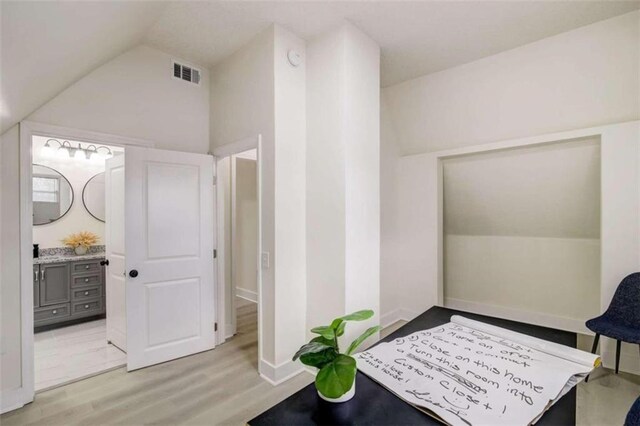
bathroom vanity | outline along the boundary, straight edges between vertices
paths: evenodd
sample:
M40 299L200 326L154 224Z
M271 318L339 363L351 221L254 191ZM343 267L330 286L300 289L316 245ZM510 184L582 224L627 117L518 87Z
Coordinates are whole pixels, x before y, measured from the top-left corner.
M105 295L104 253L95 253L81 256L73 255L47 256L33 259L34 327L56 324L105 314Z

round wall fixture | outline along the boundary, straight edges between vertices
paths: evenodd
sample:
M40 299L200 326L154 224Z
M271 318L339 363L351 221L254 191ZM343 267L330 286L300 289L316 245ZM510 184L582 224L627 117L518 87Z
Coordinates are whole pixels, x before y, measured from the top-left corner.
M302 62L302 55L298 52L294 50L289 50L287 53L287 57L290 64L294 67L298 67Z

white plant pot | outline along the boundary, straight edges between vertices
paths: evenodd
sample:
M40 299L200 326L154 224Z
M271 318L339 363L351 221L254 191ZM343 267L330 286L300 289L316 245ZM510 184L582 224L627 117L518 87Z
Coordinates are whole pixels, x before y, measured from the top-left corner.
M350 390L339 398L328 398L324 396L318 391L317 391L320 398L328 402L335 403L341 403L346 402L350 400L354 397L355 393L356 383L355 384L355 379L354 377L354 382Z
M87 253L87 247L83 246L79 246L75 248L75 253L78 255L83 255Z

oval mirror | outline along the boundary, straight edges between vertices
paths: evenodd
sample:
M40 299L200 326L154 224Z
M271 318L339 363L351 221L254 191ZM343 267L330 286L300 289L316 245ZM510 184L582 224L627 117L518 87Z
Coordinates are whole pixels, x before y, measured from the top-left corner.
M33 164L32 171L32 179L33 221L33 225L43 225L51 223L63 217L70 209L74 199L74 194L70 182L60 173L55 169L37 164Z
M92 177L85 185L82 196L84 205L89 214L101 222L105 222L105 173L101 172Z

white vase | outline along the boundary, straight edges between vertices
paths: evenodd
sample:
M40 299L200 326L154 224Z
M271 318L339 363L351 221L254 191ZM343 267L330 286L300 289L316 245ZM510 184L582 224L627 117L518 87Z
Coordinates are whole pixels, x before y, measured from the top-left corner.
M341 403L346 402L350 400L354 397L355 393L356 383L355 384L355 379L354 377L354 382L350 390L346 393L341 396L337 398L330 398L323 396L318 390L318 395L324 400L328 402L335 403Z
M78 255L83 255L87 253L87 247L85 246L79 246L75 247L75 253Z

